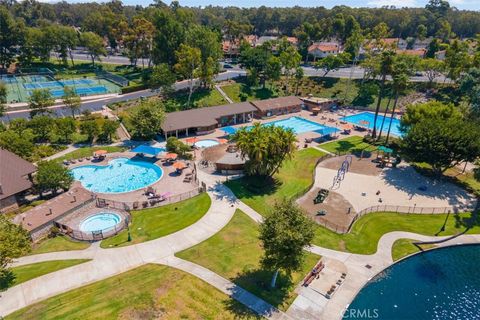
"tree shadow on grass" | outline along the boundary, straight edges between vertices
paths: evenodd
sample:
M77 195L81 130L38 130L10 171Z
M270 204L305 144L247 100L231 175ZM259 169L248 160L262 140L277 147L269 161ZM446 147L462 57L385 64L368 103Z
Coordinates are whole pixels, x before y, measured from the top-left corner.
M264 319L264 317L263 316L258 314L233 298L230 298L225 301L224 306L225 304L225 309L229 310L233 315L235 320L236 319Z
M227 187L229 187L235 194L238 198L242 199L247 198L251 198L257 196L264 196L274 194L277 190L282 184L281 180L274 178L268 178L250 177L246 176L239 179L226 182Z
M258 269L246 266L242 272L232 279L229 279L242 288L273 306L279 308L287 301L294 288L294 285L291 278L281 272L278 276L275 289L270 287L270 283L273 275L273 271Z

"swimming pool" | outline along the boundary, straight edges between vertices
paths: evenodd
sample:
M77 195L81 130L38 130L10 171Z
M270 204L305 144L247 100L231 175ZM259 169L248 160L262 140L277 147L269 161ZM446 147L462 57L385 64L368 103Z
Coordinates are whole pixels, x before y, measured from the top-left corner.
M325 126L309 120L299 117L294 116L289 118L265 123L262 125L270 125L279 126L288 129L292 129L295 134L299 134L307 132L316 132L321 134L326 135L339 131L337 128Z
M84 232L96 232L108 229L114 226L121 222L121 217L115 213L105 212L101 212L87 218L80 223L79 229Z
M363 112L357 114L344 117L340 119L353 124L364 127L368 127L369 129L373 129L374 125L374 113L367 112ZM400 129L400 120L396 118L391 119L388 115L386 118L382 115L379 114L377 117L376 127L379 131L382 126L382 122L384 122L382 132L386 134L388 132L388 128L391 121L392 123L390 134L400 137L402 136ZM369 123L362 123L360 122L365 121Z
M370 310L370 314L377 308L378 319L477 319L480 314L480 277L478 277L478 266L480 262L480 245L465 245L438 249L415 255L391 266L371 280L359 293L346 312L345 319L350 314L364 310Z
M163 175L163 170L155 164L141 160L135 159L119 158L110 161L107 166L87 165L77 167L71 170L73 175L74 179L80 181L85 188L91 191L101 193L123 193L141 189L158 181Z
M205 148L215 146L219 144L219 141L212 139L203 139L205 140L200 140L194 144L196 145L194 146L201 148Z

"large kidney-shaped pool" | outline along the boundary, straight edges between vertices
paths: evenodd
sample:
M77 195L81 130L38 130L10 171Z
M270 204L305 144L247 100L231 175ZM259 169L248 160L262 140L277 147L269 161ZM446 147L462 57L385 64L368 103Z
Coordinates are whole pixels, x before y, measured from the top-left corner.
M107 166L89 165L85 165L77 167L71 170L73 174L74 179L80 181L85 188L93 192L104 193L121 193L128 192L140 189L152 184L161 179L163 171L160 167L152 163L141 160L123 158L119 158L110 161Z
M346 312L344 319L355 318L354 315L369 314L379 319L479 319L480 311L480 278L478 274L478 267L480 263L480 245L466 245L438 249L415 255L391 266L371 280L359 293Z

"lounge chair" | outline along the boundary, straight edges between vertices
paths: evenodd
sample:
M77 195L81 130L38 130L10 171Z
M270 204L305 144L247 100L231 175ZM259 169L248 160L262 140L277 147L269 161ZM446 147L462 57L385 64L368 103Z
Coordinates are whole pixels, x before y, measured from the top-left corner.
M138 209L139 205L138 201L135 201L132 206L134 210L137 209Z

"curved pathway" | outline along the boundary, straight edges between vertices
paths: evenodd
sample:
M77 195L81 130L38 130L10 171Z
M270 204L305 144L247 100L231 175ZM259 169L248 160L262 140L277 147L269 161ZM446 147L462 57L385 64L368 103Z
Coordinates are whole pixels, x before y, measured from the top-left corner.
M262 216L246 204L238 200L232 192L219 181L221 177L201 173L199 178L209 186L208 194L213 199L210 209L198 222L184 229L161 238L138 244L119 248L101 249L97 243L84 250L47 253L19 258L13 265L20 265L53 260L87 258L92 261L48 274L15 286L4 292L0 298L0 315L6 315L31 304L55 295L107 278L148 263L157 263L175 267L198 277L267 318L278 319L340 319L343 311L366 282L378 273L392 264L391 247L396 240L405 238L426 241L444 239L447 237L432 237L406 232L391 232L382 236L378 243L376 253L371 255L355 254L314 246L305 249L311 252L322 256L328 268L329 262L334 260L343 263L347 269L347 277L344 282L329 300L322 295L303 288L298 289L299 295L286 314L224 278L201 266L175 257L175 253L191 247L207 239L222 229L231 219L236 209L240 209L259 224L263 220ZM439 244L443 246L464 243L480 243L480 235L463 235Z

